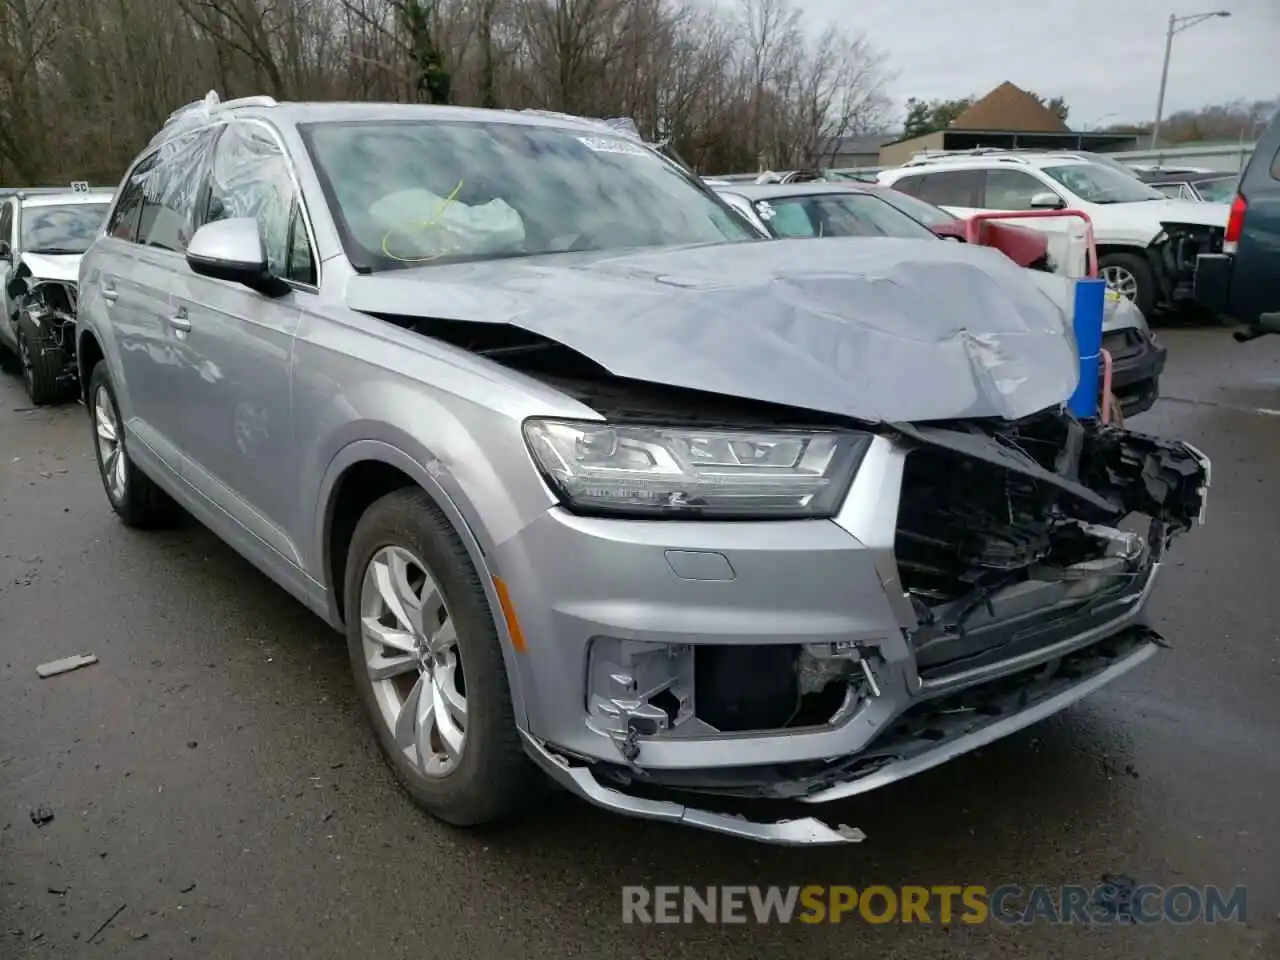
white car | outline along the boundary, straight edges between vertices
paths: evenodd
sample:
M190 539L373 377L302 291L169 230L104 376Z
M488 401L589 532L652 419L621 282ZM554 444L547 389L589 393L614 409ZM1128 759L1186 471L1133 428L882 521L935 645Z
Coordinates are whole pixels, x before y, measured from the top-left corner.
M74 323L77 301L78 270L82 255L100 231L114 192L110 189L89 189L86 184L83 189L14 191L0 202L0 361L15 357L29 397L34 405L54 403L67 397L75 380Z
M1133 177L1080 157L1055 153L987 152L923 158L878 174L879 182L930 202L964 218L980 212L1069 209L1083 211L1092 220L1100 274L1117 291L1135 302L1145 316L1191 299L1197 254L1220 252L1229 210L1227 204L1195 203L1172 200ZM1069 238L1083 234L1083 224L1076 217L1012 221L1049 232L1054 260L1069 267L1073 260Z

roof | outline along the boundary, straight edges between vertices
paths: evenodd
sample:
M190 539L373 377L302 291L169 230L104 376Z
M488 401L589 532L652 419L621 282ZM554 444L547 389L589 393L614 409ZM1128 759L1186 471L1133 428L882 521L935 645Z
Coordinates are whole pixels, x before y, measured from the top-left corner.
M1230 179L1239 179L1239 174L1234 172L1202 169L1193 169L1180 168L1176 169L1156 169L1139 171L1139 176L1142 181L1149 184L1160 183L1170 183L1197 182L1205 180Z
M1057 115L1041 104L1028 92L1006 81L964 111L946 129L961 131L989 131L1038 132L1070 132L1069 127Z
M735 183L721 187L716 185L717 192L735 193L753 201L826 194L873 193L884 188L877 185L845 181L836 183L813 181L784 184L747 184Z
M1050 166L1084 165L1098 162L1072 152L1058 152L1011 151L1000 152L940 154L932 157L917 157L899 167L886 170L881 173L909 173L932 169L987 169L1000 167L1021 166L1039 169Z
M446 105L332 101L318 102L275 102L263 97L250 97L222 102L206 97L173 112L163 128L151 139L153 145L209 121L227 116L256 117L280 125L296 125L315 122L388 121L402 120L506 123L574 129L589 133L611 135L638 140L636 135L612 122L600 119L578 117L549 111L494 109Z
M75 192L69 191L58 193L43 193L32 196L26 196L22 198L22 207L29 208L57 205L61 206L85 204L103 204L111 202L114 191L109 188L100 188L89 192Z

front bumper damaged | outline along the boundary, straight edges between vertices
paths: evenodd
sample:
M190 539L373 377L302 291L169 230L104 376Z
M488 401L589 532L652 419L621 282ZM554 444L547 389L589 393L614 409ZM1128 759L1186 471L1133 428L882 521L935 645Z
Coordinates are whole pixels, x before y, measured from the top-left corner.
M601 807L782 845L857 843L861 830L814 816L815 807L877 789L984 746L1065 708L1143 663L1165 644L1142 618L1170 540L1203 520L1211 474L1208 459L1189 445L1077 422L1054 412L1014 424L893 425L877 433L838 515L831 521L697 523L641 522L576 516L554 509L499 548L497 558L521 615L529 649L518 667L528 709L526 751L561 786Z
M1217 312L1222 305L1209 293L1204 281L1197 282L1197 269L1202 257L1222 254L1226 226L1163 222L1161 232L1147 248L1147 256L1160 289L1160 302L1171 305L1189 302L1197 302L1207 309Z

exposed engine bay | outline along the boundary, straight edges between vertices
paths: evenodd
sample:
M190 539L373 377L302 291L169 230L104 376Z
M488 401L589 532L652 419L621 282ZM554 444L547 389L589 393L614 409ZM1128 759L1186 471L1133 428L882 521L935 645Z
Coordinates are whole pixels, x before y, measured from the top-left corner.
M60 385L71 385L78 376L75 359L75 321L78 299L78 289L75 281L34 276L29 266L23 261L8 280L7 287L15 315L9 319L23 339L32 355L42 360L42 372L48 370Z
M1161 233L1148 247L1146 253L1161 291L1160 302L1177 305L1192 300L1194 296L1194 279L1197 259L1201 254L1221 254L1225 235L1225 226L1165 222Z

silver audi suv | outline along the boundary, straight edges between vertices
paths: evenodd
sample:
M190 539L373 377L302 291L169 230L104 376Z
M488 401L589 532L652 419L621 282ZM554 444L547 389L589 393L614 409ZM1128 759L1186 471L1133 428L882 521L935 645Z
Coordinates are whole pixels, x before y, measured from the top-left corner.
M125 524L145 527L190 512L346 636L356 682L386 758L417 802L450 824L479 824L512 813L554 782L606 808L785 844L857 841L857 826L819 820L816 807L922 771L1061 709L1149 658L1160 643L1141 615L1170 539L1203 519L1210 465L1194 448L1071 417L1063 408L1077 381L1077 351L1063 310L998 251L909 239L762 240L699 179L618 126L553 114L406 105L277 103L266 97L220 103L215 94L174 114L127 172L105 225L81 264L77 353L105 494Z

